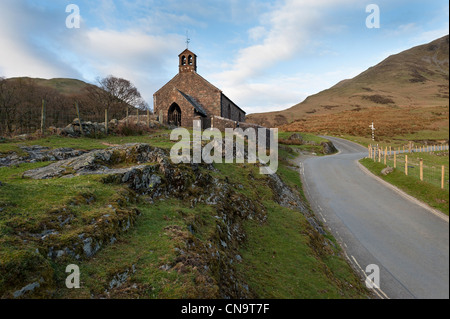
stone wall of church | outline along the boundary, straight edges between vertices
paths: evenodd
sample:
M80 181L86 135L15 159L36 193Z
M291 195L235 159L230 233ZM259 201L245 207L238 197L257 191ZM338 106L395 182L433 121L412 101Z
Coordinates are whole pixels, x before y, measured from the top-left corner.
M163 95L156 96L155 100L155 107L154 111L159 120L166 124L171 124L168 123L169 109L174 102L180 107L181 111L181 126L186 127L192 127L192 121L196 115L192 106L176 89L175 89L165 91ZM158 100L161 98L165 99L161 101Z
M192 72L190 73L180 73L154 95L155 101L154 109L156 114L161 110L167 112L168 109L173 102L171 93L175 88L192 97L203 107L209 117L213 115L221 116L221 92L196 73Z
M224 95L222 93L221 100L221 117L229 119L233 121L241 122L245 122L245 114L237 105Z

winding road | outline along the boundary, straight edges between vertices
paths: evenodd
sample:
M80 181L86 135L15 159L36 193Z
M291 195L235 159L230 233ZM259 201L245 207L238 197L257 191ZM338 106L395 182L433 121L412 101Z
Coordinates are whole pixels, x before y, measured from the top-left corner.
M449 227L448 216L435 212L407 196L386 183L376 178L361 167L357 160L367 156L367 149L349 141L331 137L325 137L331 140L339 151L336 155L320 157L299 158L300 170L306 195L314 211L341 244L349 260L357 271L365 275L370 275L373 271L365 268L369 265L377 265L380 270L380 285L373 292L380 298L403 299L424 299L449 298Z

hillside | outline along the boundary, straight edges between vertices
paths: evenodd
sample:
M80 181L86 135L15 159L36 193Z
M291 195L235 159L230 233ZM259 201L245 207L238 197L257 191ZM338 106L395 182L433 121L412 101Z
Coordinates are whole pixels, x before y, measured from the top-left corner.
M22 80L29 81L34 84L44 88L48 88L56 90L59 93L65 96L70 96L82 94L85 88L92 85L87 83L80 80L74 79L63 78L45 79L37 78L22 77L18 78L9 78L10 81L18 80Z
M107 81L107 85L99 82L99 86L87 83L80 80L63 78L48 79L21 77L5 79L0 77L0 136L8 136L33 133L41 129L42 110L43 100L45 104L45 127L65 127L80 116L87 121L96 122L103 122L105 118L105 110L107 109L109 118L121 119L126 117L127 107L130 111L135 109L133 105L145 106L146 104L135 87L127 80L110 76L100 81ZM78 110L74 105L78 105Z
M109 136L102 139L48 137L31 141L10 141L0 144L0 157L12 157L16 161L0 168L0 298L113 299L176 299L305 298L312 299L369 298L371 294L349 264L335 239L314 215L303 195L299 174L288 160L299 154L287 147L280 149L280 166L277 175L260 175L258 164L173 164L168 156L174 143L169 137L170 131L161 130L145 136ZM80 289L67 289L65 268L72 263L80 267Z
M271 127L282 127L286 130L298 130L322 132L326 131L342 133L334 123L343 123L335 121L355 117L363 122L360 127L361 131L366 132L367 122L378 121L377 115L389 114L388 119L400 117L405 119L405 125L403 134L411 133L416 130L424 130L448 127L449 85L449 35L427 44L419 46L389 57L377 65L369 69L352 79L342 81L331 88L309 97L304 101L286 110L277 112L252 114L247 117L248 121ZM409 117L401 117L406 112ZM422 122L421 118L426 118L426 123ZM384 118L377 122L384 122ZM413 119L416 114L418 119ZM356 121L352 118L351 123ZM337 118L335 114L340 114Z

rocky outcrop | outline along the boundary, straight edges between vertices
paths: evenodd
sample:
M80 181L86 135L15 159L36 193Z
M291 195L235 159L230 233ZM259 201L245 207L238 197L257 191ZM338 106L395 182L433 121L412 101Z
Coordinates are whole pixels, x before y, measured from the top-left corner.
M59 177L69 178L74 176L87 175L102 175L119 174L124 175L133 170L142 170L147 167L139 164L144 163L156 163L166 161L167 156L165 152L161 149L154 148L147 144L128 144L111 148L104 150L95 150L81 155L77 157L59 161L44 167L25 172L23 176L28 178L37 179L45 179ZM122 169L115 169L114 166L126 163L138 165Z
M37 145L33 146L23 146L19 148L27 155L19 155L15 152L12 152L1 157L0 158L0 167L5 166L10 166L19 165L23 163L30 163L48 161L57 161L71 158L79 156L85 153L85 151L79 150L75 150L70 148L66 148L50 149L50 148Z
M227 182L213 177L210 173L215 170L212 165L195 163L174 165L170 160L167 151L144 144L128 144L104 150L93 151L72 159L64 160L25 173L24 177L36 179L67 178L80 175L102 174L104 183L126 184L136 194L146 195L146 201L151 201L173 197L185 200L193 207L201 203L215 206L217 223L216 231L208 241L201 241L192 235L197 226L195 220L189 228L190 232L174 226L166 230L170 236L184 239L178 248L178 256L173 263L166 265L164 269L168 271L182 271L187 267L194 265L207 283L203 289L205 299L214 290L216 297L239 298L248 298L252 296L244 279L239 277L234 265L240 260L238 250L246 237L242 222L248 219L265 221L265 209L259 202L255 202L236 192L235 188ZM112 243L120 232L114 231L118 229L125 230L132 225L139 212L127 211L116 207L93 223L97 231L89 234L83 233L69 241L58 243L58 230L54 227L48 226L47 232L35 234L41 241L46 242L47 249L41 253L53 260L68 256L78 259L90 258L106 244ZM70 213L60 217L60 224L70 219ZM113 214L123 216L111 220ZM132 165L126 168L114 168L123 165ZM114 226L117 220L118 226ZM122 280L116 278L116 282Z
M106 245L114 243L120 234L131 228L140 212L127 208L127 202L143 198L150 204L156 201L171 198L180 198L193 209L200 203L213 206L215 225L208 238L199 239L195 234L205 221L194 218L189 224L187 229L178 225L167 226L165 230L166 234L177 242L176 257L173 261L161 265L160 269L167 271L187 272L194 267L203 284L197 290L198 298L254 298L255 296L235 266L243 260L238 251L245 242L247 236L244 227L244 221L251 220L264 224L267 218L265 208L260 201L249 198L239 192L239 185L231 184L226 177L222 178L215 177L213 165L188 163L175 165L170 160L168 151L145 144L127 144L103 150L92 151L73 158L62 160L44 167L25 172L23 176L31 179L71 178L75 176L96 174L102 176L102 182L128 185L129 193L119 197L104 214L92 221L91 230L80 233L64 241L60 241L59 228L72 221L70 210L62 210L54 213L57 217L53 224L48 224L43 231L33 234L22 234L23 239L40 241L45 248L39 254L49 260L55 261L67 257L81 260L90 258ZM261 179L260 183L267 183L273 191L275 201L281 205L298 211L304 215L316 232L325 233L320 225L297 193L290 188L276 175L270 175L265 179ZM105 293L122 285L135 271L128 269L111 278ZM83 200L90 201L90 197L86 196Z
M282 206L301 212L306 218L312 227L318 232L323 235L325 232L316 219L315 216L296 192L295 192L282 181L278 175L274 174L272 175L267 175L270 180L270 186L273 190L274 196L275 201Z
M323 148L323 153L327 155L337 153L338 151L334 145L331 141L327 141L329 142L322 142L321 145Z

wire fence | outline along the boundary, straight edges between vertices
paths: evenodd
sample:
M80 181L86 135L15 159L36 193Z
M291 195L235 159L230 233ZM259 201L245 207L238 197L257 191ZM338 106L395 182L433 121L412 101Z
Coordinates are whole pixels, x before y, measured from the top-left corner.
M381 148L377 146L369 145L369 157L376 162L382 163L387 167L392 167L418 180L434 185L443 189L449 190L449 144L444 145L416 146L415 147L407 146L394 149L390 147Z
M83 122L104 123L113 119L123 120L128 117L137 122L144 121L149 116L149 111L145 110L141 110L133 108L128 110L124 110L118 114L117 112L112 115L104 110L93 110L86 108L78 108L78 112L76 106L54 109L47 108L44 101L41 108L29 108L22 110L15 108L8 108L0 107L0 137L12 136L26 134L32 134L38 132L43 132L50 127L59 128L63 128L74 122L75 119L80 117Z

